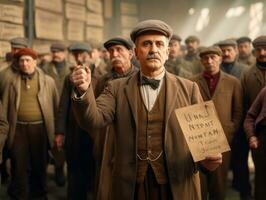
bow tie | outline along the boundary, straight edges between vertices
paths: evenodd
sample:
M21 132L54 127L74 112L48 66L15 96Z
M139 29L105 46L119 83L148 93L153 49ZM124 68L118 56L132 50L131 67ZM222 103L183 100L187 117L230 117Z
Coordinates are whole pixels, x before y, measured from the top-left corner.
M150 79L144 76L141 76L141 85L148 85L154 90L155 90L159 87L160 81L161 80L151 79Z

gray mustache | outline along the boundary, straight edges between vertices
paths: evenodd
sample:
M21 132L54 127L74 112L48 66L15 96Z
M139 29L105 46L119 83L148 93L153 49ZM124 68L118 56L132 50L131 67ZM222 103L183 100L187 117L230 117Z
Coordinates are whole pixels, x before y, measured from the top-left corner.
M159 57L154 54L148 54L146 59L148 60L151 59L159 59Z

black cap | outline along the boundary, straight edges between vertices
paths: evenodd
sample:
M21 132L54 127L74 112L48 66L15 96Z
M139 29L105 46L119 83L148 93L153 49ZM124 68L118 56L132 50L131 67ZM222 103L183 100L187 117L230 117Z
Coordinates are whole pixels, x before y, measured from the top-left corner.
M104 47L108 50L111 46L116 45L123 45L125 47L129 50L133 49L133 44L129 39L119 36L117 37L115 37L108 40L104 43Z
M83 42L78 42L76 43L72 43L74 44L70 45L68 49L72 52L73 51L85 51L90 52L92 51L92 47L87 43Z
M160 20L145 20L136 25L136 27L131 31L130 36L132 41L135 42L137 37L144 34L145 33L151 31L155 31L160 33L164 35L169 39L172 37L173 31L171 27L167 24L164 22Z
M66 50L66 46L64 44L60 43L53 43L50 48L51 52L58 51L65 51Z

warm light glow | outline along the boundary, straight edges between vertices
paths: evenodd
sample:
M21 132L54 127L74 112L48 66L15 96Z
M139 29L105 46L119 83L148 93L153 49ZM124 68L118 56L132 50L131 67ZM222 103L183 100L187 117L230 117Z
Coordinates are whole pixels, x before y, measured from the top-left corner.
M245 11L245 7L243 6L239 6L237 7L231 8L227 11L226 16L228 18L237 17L241 16L244 12Z
M190 14L188 15L193 15L195 13L195 9L194 8L190 8L188 12Z
M201 14L199 18L198 19L196 26L196 31L199 32L203 30L204 28L208 26L210 20L209 13L210 12L208 8L205 8L201 10Z
M249 31L249 36L250 38L254 38L259 35L261 30L263 18L263 10L264 4L262 2L258 2L251 5L250 10L250 14Z

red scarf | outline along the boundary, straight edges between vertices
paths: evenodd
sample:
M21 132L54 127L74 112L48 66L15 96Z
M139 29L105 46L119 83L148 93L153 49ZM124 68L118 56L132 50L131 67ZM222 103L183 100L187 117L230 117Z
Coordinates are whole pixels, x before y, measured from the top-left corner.
M216 74L212 75L205 71L203 73L203 77L204 77L207 83L211 96L213 96L214 93L219 80L220 74L220 72L219 72Z

